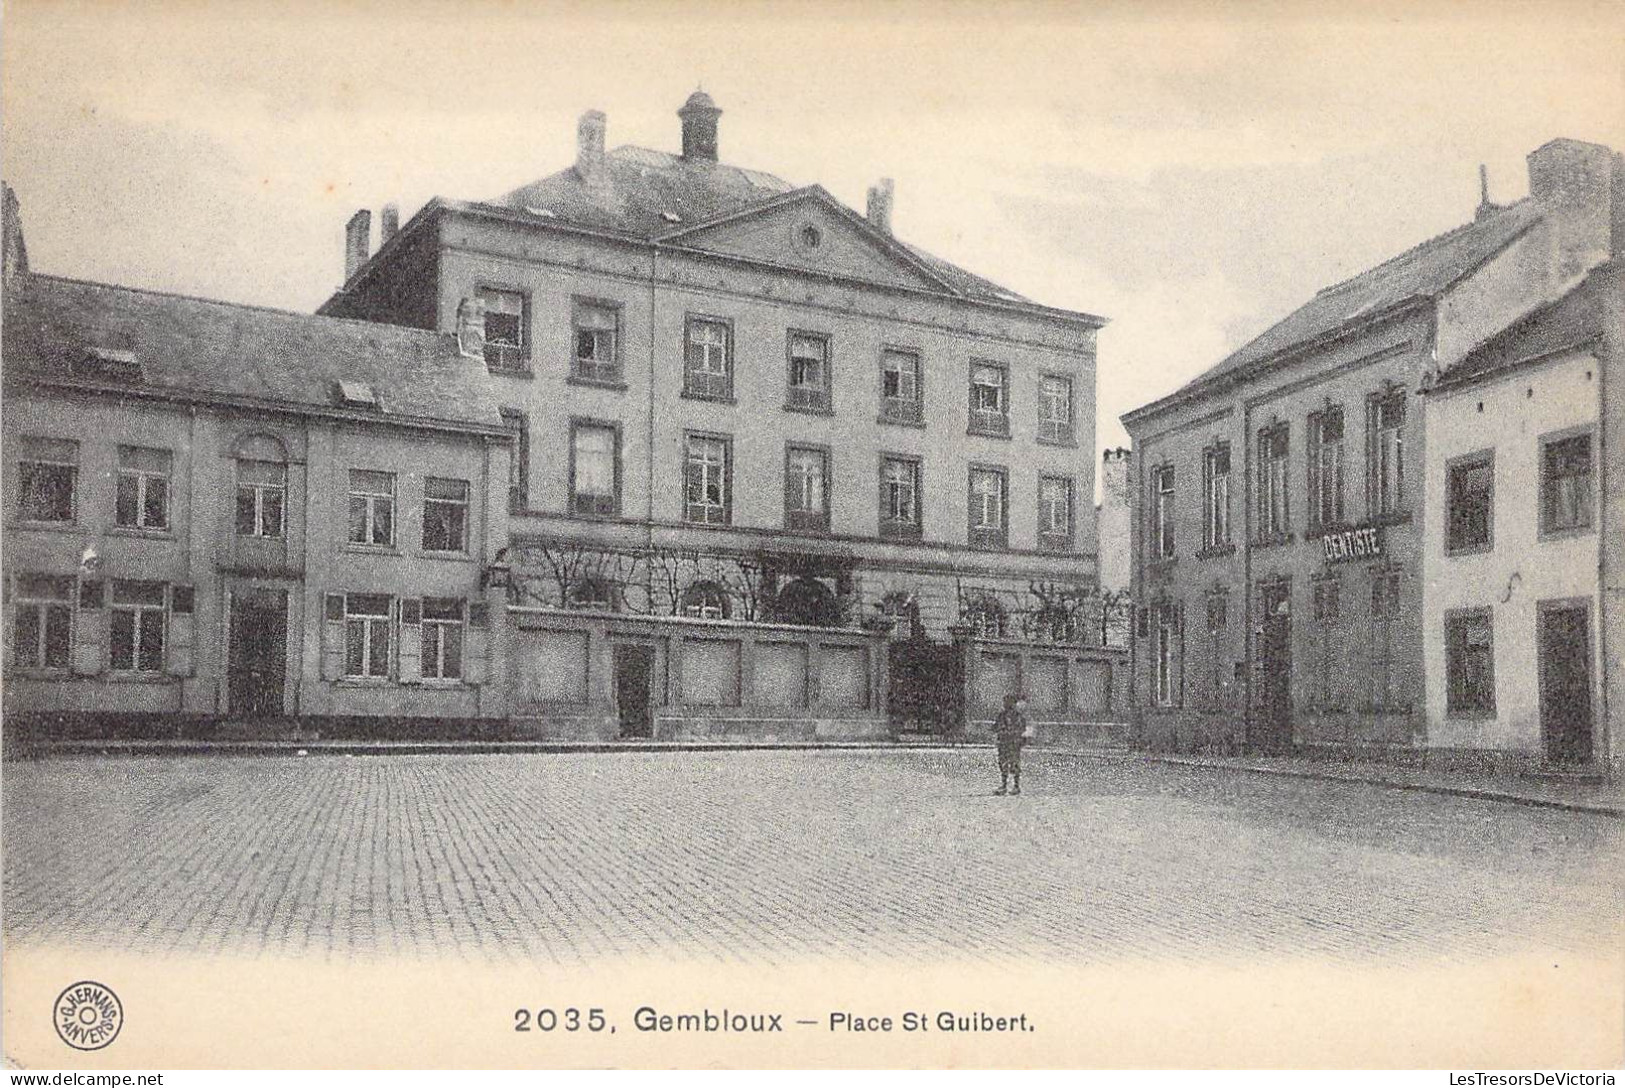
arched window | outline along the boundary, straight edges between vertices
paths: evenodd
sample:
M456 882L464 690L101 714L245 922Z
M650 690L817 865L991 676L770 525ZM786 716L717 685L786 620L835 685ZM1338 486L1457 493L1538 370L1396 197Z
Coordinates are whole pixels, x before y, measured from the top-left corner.
M285 531L285 512L287 504L287 454L283 443L273 435L251 434L239 439L234 448L236 479L235 522L237 536L281 539Z
M702 619L728 619L731 614L731 599L728 591L715 581L701 581L692 584L683 591L681 598L681 612L686 617Z
M595 576L582 578L575 583L571 590L568 606L573 609L596 611L616 611L617 596L614 585L607 579Z
M831 627L840 625L840 608L833 593L817 579L802 577L790 581L779 590L776 600L775 613L779 622L798 625Z
M978 636L984 638L1006 638L1008 624L1006 611L996 597L986 592L976 594L968 598L962 609L962 619L975 629Z

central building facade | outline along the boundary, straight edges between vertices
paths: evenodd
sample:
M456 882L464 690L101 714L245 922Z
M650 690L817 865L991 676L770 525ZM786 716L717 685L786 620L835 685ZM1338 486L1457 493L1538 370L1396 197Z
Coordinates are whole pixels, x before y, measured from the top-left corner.
M370 253L370 213L350 222L345 284L321 312L453 332L498 394L517 442L510 492L515 711L577 734L654 730L663 705L707 707L710 719L760 719L769 705L800 721L834 715L833 692L877 711L885 695L885 640L946 643L951 636L1082 646L1099 640L1094 491L1095 336L1102 318L1039 305L905 243L891 232L892 183L876 184L861 216L823 191L718 161L719 108L698 92L681 108L681 154L626 147L606 152L603 114L581 117L575 165L487 202L433 200L403 226L386 206L378 252ZM745 624L756 632L743 641L695 640L694 631Z

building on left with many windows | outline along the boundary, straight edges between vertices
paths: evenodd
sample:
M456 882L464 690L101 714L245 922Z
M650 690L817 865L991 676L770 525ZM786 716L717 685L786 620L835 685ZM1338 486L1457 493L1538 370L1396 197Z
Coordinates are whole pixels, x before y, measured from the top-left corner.
M6 673L4 704L8 730L125 728L186 730L194 725L340 717L364 721L493 719L505 713L501 652L491 618L502 596L488 575L506 534L510 439L495 401L449 336L70 280L28 271L14 197L6 190L3 464Z

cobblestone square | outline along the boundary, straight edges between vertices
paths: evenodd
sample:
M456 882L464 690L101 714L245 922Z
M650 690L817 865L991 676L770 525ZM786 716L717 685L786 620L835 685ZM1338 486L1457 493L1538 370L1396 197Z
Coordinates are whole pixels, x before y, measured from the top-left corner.
M752 965L808 959L986 961L1017 955L1096 965L1132 958L1247 962L1276 953L1368 962L1618 948L1621 936L1620 828L1614 819L1489 801L1143 762L1030 753L1022 797L995 797L991 751L938 750L53 759L4 765L4 878L6 942L24 945L63 941L155 954L307 955L344 963L370 957L425 956L583 964L625 954Z

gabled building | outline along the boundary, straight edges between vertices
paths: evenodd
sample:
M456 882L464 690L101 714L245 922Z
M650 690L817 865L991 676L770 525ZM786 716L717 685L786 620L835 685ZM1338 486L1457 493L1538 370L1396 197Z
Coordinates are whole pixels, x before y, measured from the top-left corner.
M3 395L5 711L8 732L103 733L255 735L342 718L349 732L412 730L414 722L491 722L507 714L499 591L486 576L507 535L510 436L493 395L446 335L72 280L28 271L14 199L7 188Z
M370 213L349 221L345 283L320 312L451 333L482 359L481 377L501 403L519 451L509 489L516 620L530 626L513 658L519 702L555 728L598 735L647 731L695 712L723 719L828 719L836 691L874 703L882 661L819 665L799 652L758 676L756 662L779 658L743 645L689 648L686 670L667 633L672 622L761 624L848 633L895 623L895 638L946 644L951 628L1011 642L1080 646L1098 640L1093 469L1096 316L1039 305L905 242L892 232L892 183L875 185L861 215L816 185L800 186L719 159L719 108L699 92L681 108L681 153L607 146L604 115L582 115L574 165L488 201L432 200L404 224L386 207L378 252L370 252ZM986 698L1025 682L1020 668L1000 669ZM1082 712L1062 673L1053 713Z
M1624 185L1620 159L1606 147L1560 138L1529 154L1530 196L1505 207L1483 200L1473 220L1329 288L1181 389L1123 417L1134 443L1134 582L1137 601L1135 699L1142 742L1178 748L1257 749L1331 747L1397 754L1430 748L1428 657L1423 587L1429 563L1433 448L1466 438L1434 435L1418 393L1511 326L1563 296L1613 256Z

